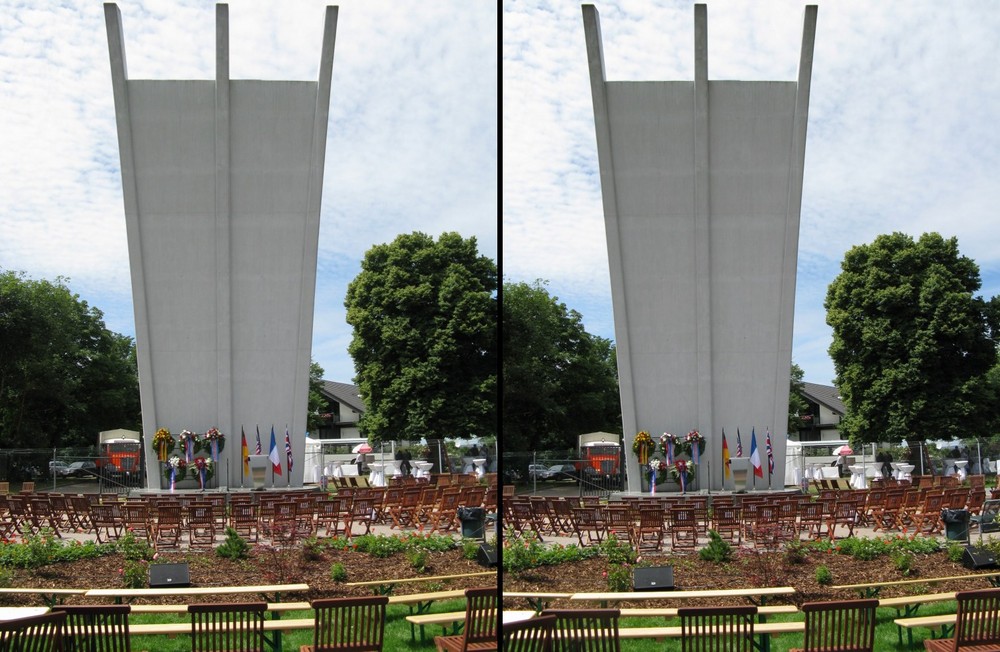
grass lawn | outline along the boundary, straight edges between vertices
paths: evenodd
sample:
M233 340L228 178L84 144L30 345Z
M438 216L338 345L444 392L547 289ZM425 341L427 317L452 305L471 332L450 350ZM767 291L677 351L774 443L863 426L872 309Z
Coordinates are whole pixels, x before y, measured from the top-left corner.
M441 626L425 626L426 641L421 644L419 627L416 631L416 641L412 643L410 625L404 618L411 613L406 605L388 605L384 638L384 651L411 650L427 651L436 649L433 642L433 637L442 633ZM171 638L164 636L132 636L132 651L137 652L189 652L191 648L191 641L189 636L184 635ZM298 652L301 645L313 643L313 632L311 628L282 633L282 652ZM132 614L129 620L130 624L152 623L190 622L185 615L156 614ZM436 602L432 613L442 612L465 611L465 599ZM310 610L284 612L281 619L312 618L314 613Z

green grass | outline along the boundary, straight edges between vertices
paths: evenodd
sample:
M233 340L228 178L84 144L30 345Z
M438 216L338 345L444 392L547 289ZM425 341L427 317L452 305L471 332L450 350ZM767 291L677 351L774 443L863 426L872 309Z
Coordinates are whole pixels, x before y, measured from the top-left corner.
M420 643L419 627L416 631L416 642L411 642L410 624L404 618L411 613L406 605L388 605L384 638L384 651L411 650L422 651L435 650L433 637L442 633L441 627L436 625L425 627L426 642ZM191 648L190 637L186 635L171 637L159 636L132 636L132 649L136 652L189 652ZM282 633L282 652L297 652L301 645L312 644L313 630L305 629ZM129 619L130 624L153 623L190 622L184 614L132 614ZM437 601L431 613L461 611L465 609L465 599ZM312 618L314 612L310 610L282 612L282 619Z
M900 617L894 608L880 608L877 612L877 622L874 649L879 652L923 649L923 640L931 638L931 630L927 628L913 628L913 647L909 647L906 630L902 633L903 643L901 647L898 642L897 627L893 621ZM665 641L645 640L622 640L621 645L622 652L678 652L682 649L680 639L666 639ZM621 618L620 627L680 626L680 620L676 618ZM785 652L793 648L802 648L804 637L800 634L784 634L771 637L771 652ZM957 605L955 601L923 605L915 616L928 616L955 612ZM768 617L768 622L780 622L802 620L804 615L800 614L781 614ZM395 649L408 649L403 646Z

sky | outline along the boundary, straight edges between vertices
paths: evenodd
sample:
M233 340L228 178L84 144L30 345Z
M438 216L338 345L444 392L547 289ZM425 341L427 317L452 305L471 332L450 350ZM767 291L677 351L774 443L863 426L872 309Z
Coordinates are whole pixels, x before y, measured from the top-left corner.
M838 0L819 4L806 145L794 322L793 360L804 370L804 381L832 385L835 373L828 351L833 336L825 321L824 298L849 248L872 242L879 234L936 232L958 239L960 252L979 263L984 298L1000 294L1000 228L996 227L1000 187L1000 3ZM587 331L614 340L609 274L589 77L580 2L505 1L503 5L503 271L506 282L545 280L550 293L581 314ZM795 81L801 46L804 2L722 0L708 2L708 79ZM693 80L694 2L631 2L598 2L607 80Z
M450 230L477 239L480 253L497 261L498 53L496 4L485 0L433 0L419 4L376 0L341 0L335 48L319 243L312 358L324 368L326 380L351 382L356 372L347 350L351 335L343 304L348 283L358 274L366 250L417 230L435 237ZM98 0L0 0L0 270L24 272L31 279L64 280L70 290L103 312L109 330L135 337L120 165L103 5ZM326 3L315 1L232 0L229 4L230 78L317 80ZM207 1L148 0L119 2L130 79L215 79L215 3Z

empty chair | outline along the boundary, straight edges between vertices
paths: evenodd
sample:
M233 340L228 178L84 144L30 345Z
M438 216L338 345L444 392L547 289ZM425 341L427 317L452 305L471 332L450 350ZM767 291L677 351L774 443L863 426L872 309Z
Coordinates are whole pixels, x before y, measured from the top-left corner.
M620 652L619 623L620 611L616 609L570 609L543 610L542 616L555 615L556 621L552 636L551 651L556 652Z
M974 652L1000 649L1000 589L984 589L986 590L963 591L956 594L957 607L956 622L953 638L925 640L925 650L933 652L946 652L965 651Z
M804 603L801 609L805 615L804 647L797 652L869 652L873 651L878 600L874 599L861 600L818 602Z
M502 636L503 644L502 649L506 652L548 652L551 648L551 638L556 619L554 615L536 617L511 623L502 624Z
M60 640L66 618L66 614L60 610L45 614L5 621L0 621L0 649L21 652L51 652L60 650Z
M91 518L97 539L98 543L116 541L122 535L122 514L120 510L120 506L116 504L100 504L91 506ZM103 529L106 538L102 541L101 535Z
M374 499L356 496L352 502L345 524L345 531L349 539L353 534L353 529L355 522L365 526L364 534L369 534L373 516L374 504Z
M383 649L385 613L388 596L374 596L372 597L319 599L311 602L315 614L314 637L313 645L302 645L299 652L330 652L342 650L357 652L379 652Z
M187 525L189 536L189 545L190 549L203 548L209 549L214 546L215 534L215 521L211 505L207 503L193 503L188 510L188 521Z
M732 606L730 607L693 607L679 608L677 614L681 620L681 632L682 652L754 652L754 618L757 612L757 606Z
M258 507L250 502L235 502L231 505L230 512L230 525L241 537L258 543Z
M263 633L263 617L268 605L262 601L252 603L230 603L192 604L187 607L191 618L192 652L263 652L265 648L265 641Z
M154 523L154 545L158 550L165 549L179 548L182 530L182 509L179 503L161 503L157 509L157 517Z
M455 636L435 636L435 643L439 651L459 652L472 651L488 651L497 650L498 637L497 626L498 615L497 610L497 590L494 586L487 588L465 589L466 603L466 614L463 634Z
M66 616L62 639L63 650L85 652L131 652L128 619L131 609L131 605L56 605L53 610L64 612Z

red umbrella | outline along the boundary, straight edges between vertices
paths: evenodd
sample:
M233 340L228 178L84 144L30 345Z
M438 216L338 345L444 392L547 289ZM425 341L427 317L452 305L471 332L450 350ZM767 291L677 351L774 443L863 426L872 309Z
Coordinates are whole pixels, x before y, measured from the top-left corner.
M352 453L371 453L373 449L371 447L368 443L361 443L356 446L352 449Z
M853 455L854 452L849 445L842 445L833 451L833 454L838 456L849 455Z

